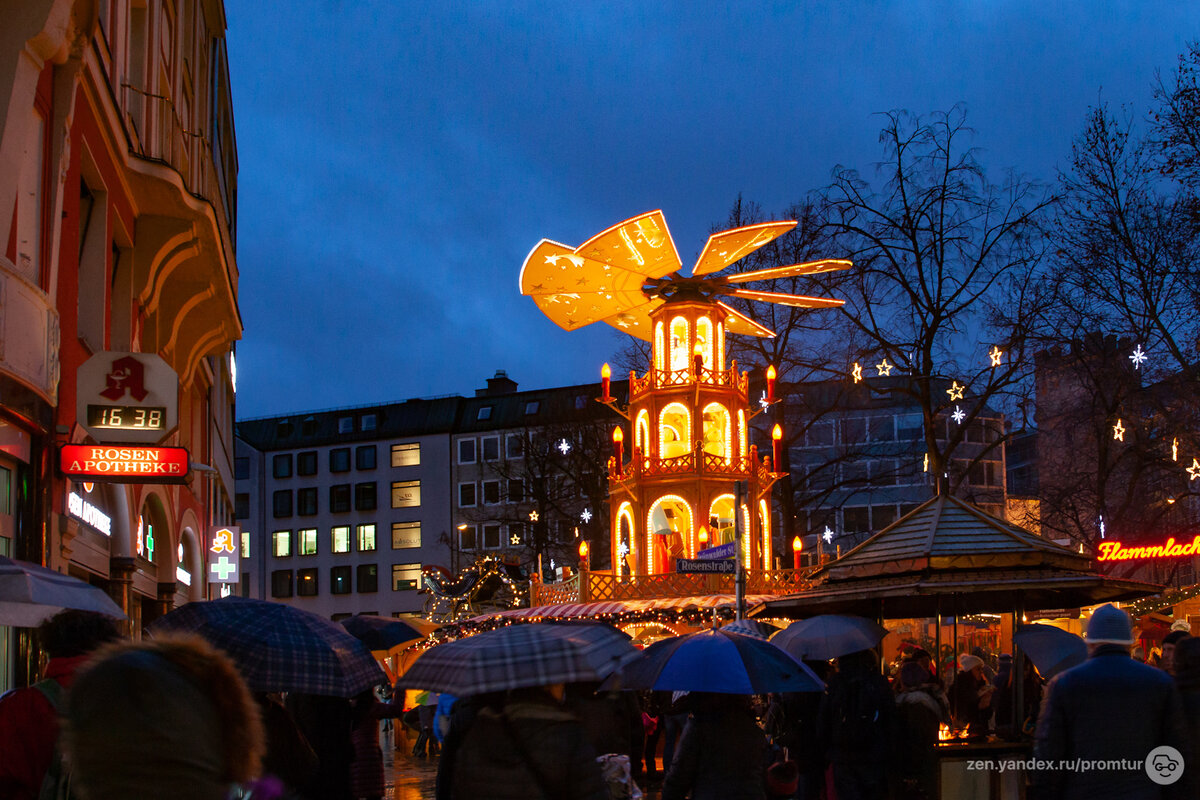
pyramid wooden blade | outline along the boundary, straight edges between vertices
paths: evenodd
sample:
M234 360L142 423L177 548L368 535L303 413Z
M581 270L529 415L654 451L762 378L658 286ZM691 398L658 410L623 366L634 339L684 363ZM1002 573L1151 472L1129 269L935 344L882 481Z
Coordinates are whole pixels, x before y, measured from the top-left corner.
M719 270L733 263L789 231L797 225L797 221L780 221L756 224L714 233L709 238L692 271L693 276L705 275Z
M660 278L680 269L681 263L661 210L656 210L627 220L611 227L591 238L575 249L575 253L587 258L654 278Z
M522 293L531 296L542 312L556 324L568 331L574 330L646 304L647 299L641 288L644 279L642 275L580 256L567 246L544 239L528 255L521 271L520 284Z
M621 332L646 341L651 341L653 329L650 314L665 302L658 298L654 298L639 306L625 310L602 320Z
M840 299L808 297L797 295L739 289L730 289L722 293L728 295L750 300L773 303L802 308L822 308L839 307L845 304L845 300Z
M755 336L763 338L773 338L775 333L727 304L718 301L718 305L727 311L729 315L725 322L726 328L730 333Z
M777 267L730 275L725 277L725 282L731 284L743 283L752 281L778 279L817 274L848 269L854 265L852 261L838 259L824 259L816 261Z

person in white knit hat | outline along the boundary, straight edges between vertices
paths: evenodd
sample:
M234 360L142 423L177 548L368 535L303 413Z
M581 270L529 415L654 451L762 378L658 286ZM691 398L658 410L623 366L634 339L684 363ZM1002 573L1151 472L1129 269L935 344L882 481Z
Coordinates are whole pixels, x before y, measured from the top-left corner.
M1129 615L1109 603L1095 610L1088 622L1086 638L1089 656L1085 662L1054 677L1047 686L1037 726L1034 751L1035 762L1055 767L1032 771L1030 800L1067 800L1103 798L1130 798L1154 800L1179 796L1175 783L1185 770L1200 769L1200 765L1183 764L1182 753L1187 752L1181 698L1169 674L1131 659L1130 649L1134 642ZM1146 767L1152 752L1165 745L1174 749L1179 758L1170 757L1152 779ZM1064 768L1060 765L1088 762L1090 769Z
M956 729L967 731L968 735L986 735L992 711L991 700L995 687L985 677L983 659L969 653L962 653L959 658L959 670L951 686L950 695L951 709Z

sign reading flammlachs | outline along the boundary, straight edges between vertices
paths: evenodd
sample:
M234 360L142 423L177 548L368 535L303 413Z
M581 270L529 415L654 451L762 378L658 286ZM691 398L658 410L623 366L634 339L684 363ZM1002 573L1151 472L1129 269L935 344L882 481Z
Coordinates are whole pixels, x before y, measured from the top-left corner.
M60 454L60 467L63 474L72 478L98 481L132 483L185 483L189 466L187 449L180 447L125 447L94 445L63 445Z
M1189 556L1200 554L1200 536L1196 536L1190 543L1178 543L1172 536L1165 544L1144 546L1127 546L1117 542L1104 542L1099 545L1098 561L1118 561Z

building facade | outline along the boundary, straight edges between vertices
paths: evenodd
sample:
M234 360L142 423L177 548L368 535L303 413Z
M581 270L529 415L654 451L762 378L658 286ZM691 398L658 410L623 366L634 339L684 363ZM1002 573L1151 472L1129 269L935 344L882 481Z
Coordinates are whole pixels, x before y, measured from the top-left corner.
M233 344L241 335L235 251L237 158L224 38L226 22L221 0L34 0L6 4L0 39L0 435L0 553L38 563L105 587L127 613L133 633L175 604L204 596L204 535L211 526L232 520ZM88 359L108 353L155 354L178 376L177 423L155 443L186 448L193 468L180 484L77 482L63 477L56 467L60 446L96 442L77 415L78 370ZM32 652L21 635L0 637L20 652L4 654L0 686L30 678ZM104 441L121 442L123 431L115 429Z
M239 421L236 446L237 516L242 529L241 594L284 602L331 618L366 613L385 615L422 610L421 573L424 565L444 563L451 535L450 439L462 398L454 397Z

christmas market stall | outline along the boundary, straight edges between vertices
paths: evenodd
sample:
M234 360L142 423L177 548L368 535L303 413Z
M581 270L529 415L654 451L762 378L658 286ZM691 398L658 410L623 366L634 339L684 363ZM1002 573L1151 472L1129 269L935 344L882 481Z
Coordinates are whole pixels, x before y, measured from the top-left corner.
M804 618L820 614L852 614L874 619L905 636L889 636L885 641L894 650L903 639L936 653L940 671L973 647L962 633L988 627L1004 649L1012 649L1012 633L1025 616L1044 609L1075 609L1100 603L1129 601L1159 593L1161 586L1099 574L1091 558L990 515L955 497L939 494L849 552L814 573L812 588L764 602L750 609L750 616ZM940 744L942 797L1019 797L1024 778L1021 774L966 770L968 759L1027 756L1031 743L1018 731L1005 740L993 735L985 738L949 737ZM1013 718L1024 717L1020 680L1013 695ZM1015 674L1023 675L1023 655L1013 648ZM917 631L931 631L936 640L927 643L914 638ZM944 632L950 632L950 648L943 648Z

